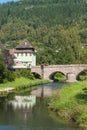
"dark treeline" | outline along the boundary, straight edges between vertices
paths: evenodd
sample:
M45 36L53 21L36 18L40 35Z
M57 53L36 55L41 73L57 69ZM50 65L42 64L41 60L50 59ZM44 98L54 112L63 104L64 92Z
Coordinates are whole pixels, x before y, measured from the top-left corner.
M85 44L86 46L87 42L87 0L21 0L18 2L9 2L5 4L1 4L0 7L0 43L1 43L7 48L15 47L22 40L26 39L30 41L35 47L37 51L37 64L68 64L83 63L87 63L87 48L81 45Z

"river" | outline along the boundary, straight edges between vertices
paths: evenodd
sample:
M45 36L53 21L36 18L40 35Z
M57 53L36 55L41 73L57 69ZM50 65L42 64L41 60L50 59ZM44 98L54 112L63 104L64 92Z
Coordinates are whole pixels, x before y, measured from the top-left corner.
M20 106L18 106L14 108L14 106L8 105L3 106L5 107L0 107L0 130L82 130L76 126L75 125L75 124L69 122L62 119L58 117L53 113L48 110L47 107L47 97L45 98L41 97L37 97L35 101L31 106L30 108L28 103L28 106L18 107ZM52 84L41 85L37 87L41 88L39 87L43 88L45 87L49 88L48 87L53 89L53 88L57 87L59 88L63 86L63 84L55 83L50 83Z

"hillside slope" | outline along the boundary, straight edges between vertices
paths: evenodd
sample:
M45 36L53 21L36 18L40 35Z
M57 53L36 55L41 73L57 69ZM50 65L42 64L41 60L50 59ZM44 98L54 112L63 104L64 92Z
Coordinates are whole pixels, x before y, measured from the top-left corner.
M86 58L85 58L87 54L85 49L84 52L81 48L81 44L85 43L86 45L87 41L87 14L86 16L87 8L87 1L85 0L21 0L18 2L10 2L5 4L1 4L0 7L0 42L9 48L14 47L18 44L19 44L21 40L26 39L30 41L36 48L38 53L37 54L38 58L37 59L37 63L40 64L44 63L53 64L57 64L78 63L87 63ZM52 58L53 59L55 60L53 62ZM57 59L55 58L58 57Z

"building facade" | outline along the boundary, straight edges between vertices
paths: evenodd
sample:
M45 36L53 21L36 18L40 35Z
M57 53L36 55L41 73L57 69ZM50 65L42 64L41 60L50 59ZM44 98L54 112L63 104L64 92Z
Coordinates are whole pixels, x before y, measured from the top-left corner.
M15 47L14 49L11 49L9 53L11 53L9 54L13 56L13 60L14 64L13 64L12 68L16 69L19 68L30 68L32 66L36 66L36 53L35 49L32 45L31 46L29 42L25 40L26 41L24 41L20 44Z

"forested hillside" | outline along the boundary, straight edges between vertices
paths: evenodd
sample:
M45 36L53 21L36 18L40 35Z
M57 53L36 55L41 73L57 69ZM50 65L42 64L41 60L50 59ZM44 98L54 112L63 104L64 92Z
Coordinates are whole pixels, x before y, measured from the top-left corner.
M5 4L1 4L0 7L0 43L1 43L7 48L15 47L16 45L20 43L20 41L26 39L30 41L35 47L37 51L37 64L68 64L83 63L87 63L87 47L82 46L83 44L87 45L87 0L21 0L17 2L10 2Z

